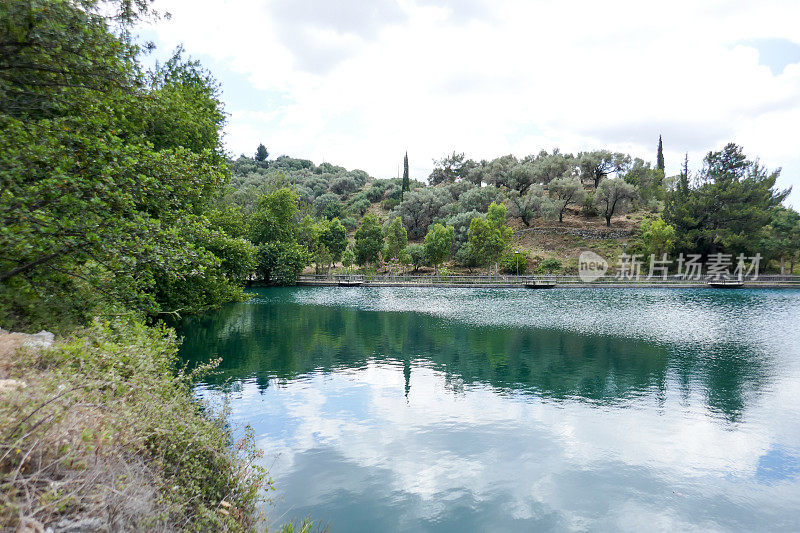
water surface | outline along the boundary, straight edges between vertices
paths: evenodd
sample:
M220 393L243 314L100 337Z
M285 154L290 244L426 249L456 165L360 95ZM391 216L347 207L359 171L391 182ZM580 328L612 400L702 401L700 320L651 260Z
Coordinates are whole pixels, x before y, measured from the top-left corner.
M257 290L252 301L184 321L180 330L185 339L181 354L192 362L222 357L221 372L198 385L197 394L213 400L229 394L234 426L252 425L275 483L274 503L266 509L274 523L309 516L337 531L682 530L800 530L800 291L778 290L642 289L568 289L548 291L408 288L289 288Z

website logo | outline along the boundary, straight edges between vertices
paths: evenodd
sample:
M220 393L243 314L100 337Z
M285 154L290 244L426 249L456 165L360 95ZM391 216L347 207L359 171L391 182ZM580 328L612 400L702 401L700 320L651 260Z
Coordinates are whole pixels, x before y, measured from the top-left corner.
M604 276L609 267L608 262L601 256L591 251L582 251L579 257L578 264L578 272L580 279L584 282L592 282Z

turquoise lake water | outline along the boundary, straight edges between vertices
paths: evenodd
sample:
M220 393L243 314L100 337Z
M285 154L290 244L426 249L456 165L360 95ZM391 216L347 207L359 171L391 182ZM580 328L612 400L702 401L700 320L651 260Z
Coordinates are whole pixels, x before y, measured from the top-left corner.
M800 531L800 290L630 289L562 289L535 291L520 289L352 288L272 288L255 290L253 300L183 321L178 331L185 337L181 355L191 363L222 357L221 372L197 385L197 394L214 402L228 394L233 428L251 424L275 483L272 504L265 507L272 525L307 516L335 531L644 531L667 530L736 531Z

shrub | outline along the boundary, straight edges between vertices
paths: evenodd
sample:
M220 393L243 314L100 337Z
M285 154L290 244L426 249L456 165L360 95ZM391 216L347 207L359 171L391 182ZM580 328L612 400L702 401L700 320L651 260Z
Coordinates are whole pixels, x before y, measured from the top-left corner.
M340 216L342 211L342 205L337 195L332 193L325 193L314 200L314 207L318 216L327 218L328 219L332 219Z
M12 395L6 390L0 403L0 470L4 475L0 513L0 529L11 527L23 515L45 524L77 516L94 516L104 523L99 529L167 530L184 529L189 523L192 529L213 531L248 530L254 526L255 506L272 484L258 461L260 454L255 446L253 431L246 427L238 446L230 447L233 436L221 411L192 398L192 381L217 363L207 364L190 373L176 368L178 343L173 331L161 326L152 328L121 318L113 322L98 322L73 338L50 349L0 354L11 375L28 385Z
M539 262L535 270L540 273L550 274L554 273L558 271L562 268L562 263L559 259L555 258L549 258Z
M504 254L500 261L499 267L503 273L512 274L525 274L527 271L529 255L527 251L520 250L517 254L513 251L509 251Z

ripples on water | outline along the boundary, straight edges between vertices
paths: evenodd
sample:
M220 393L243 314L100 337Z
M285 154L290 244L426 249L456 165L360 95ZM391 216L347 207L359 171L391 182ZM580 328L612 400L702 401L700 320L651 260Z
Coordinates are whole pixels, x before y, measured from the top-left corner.
M396 288L296 288L259 290L252 301L184 322L182 355L193 361L223 356L222 373L199 385L198 393L211 399L230 394L234 421L254 426L278 489L275 505L267 510L276 519L311 515L337 531L431 530L438 531L534 529L541 530L800 530L800 351L800 291L758 291L568 289L547 291Z

